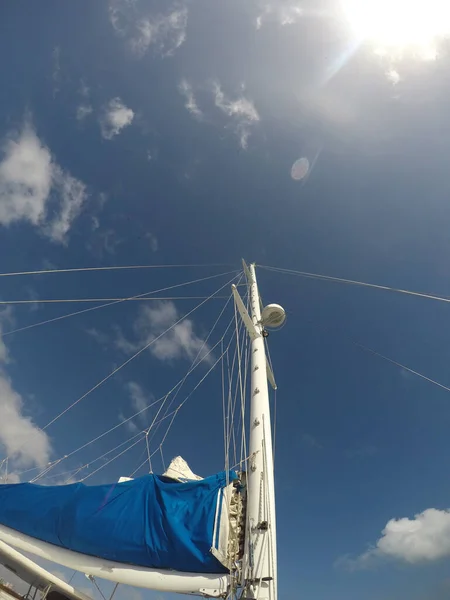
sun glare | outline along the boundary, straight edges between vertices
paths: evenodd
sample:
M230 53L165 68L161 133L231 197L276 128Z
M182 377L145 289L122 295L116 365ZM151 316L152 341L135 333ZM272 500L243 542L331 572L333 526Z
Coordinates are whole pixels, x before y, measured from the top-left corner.
M450 0L342 0L343 9L347 20L355 36L362 41L368 41L372 43L379 54L402 54L406 52L411 52L425 59L435 59L437 55L437 42L441 39L450 35Z

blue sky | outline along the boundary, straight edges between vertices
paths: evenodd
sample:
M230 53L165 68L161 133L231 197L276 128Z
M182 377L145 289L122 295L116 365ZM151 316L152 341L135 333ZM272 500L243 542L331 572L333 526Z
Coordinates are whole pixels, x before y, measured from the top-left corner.
M371 43L358 43L336 0L151 2L126 0L28 3L17 0L0 7L0 273L125 265L204 265L181 268L65 273L0 278L0 300L25 300L129 297L203 278L216 277L161 293L170 296L208 296L233 278L242 258L268 265L450 296L448 268L450 214L448 84L448 52L443 42L435 55L376 53ZM448 596L450 583L449 495L448 472L450 393L354 345L359 343L448 386L448 304L389 292L315 280L259 269L260 286L265 301L280 302L289 313L286 328L269 338L278 385L276 464L280 594L312 599L437 600ZM11 455L8 469L17 480L23 471L63 457L164 394L183 376L227 300L221 297L203 305L166 338L135 359L44 431L40 430L168 325L197 306L199 299L151 303L125 302L22 331L8 332L83 309L93 304L5 305L0 311L0 457ZM208 377L177 417L164 444L164 460L181 453L195 472L205 475L223 468L220 378ZM52 472L58 480L125 441L150 423L138 417L57 466ZM113 481L140 466L142 443L94 474L87 482ZM313 166L304 181L294 181L290 174L292 163L304 155ZM189 391L210 367L202 365L196 372ZM223 320L208 342L210 347L219 340ZM386 524L402 517L397 535ZM161 457L155 454L154 471L163 469ZM140 592L142 598L157 598L154 593Z

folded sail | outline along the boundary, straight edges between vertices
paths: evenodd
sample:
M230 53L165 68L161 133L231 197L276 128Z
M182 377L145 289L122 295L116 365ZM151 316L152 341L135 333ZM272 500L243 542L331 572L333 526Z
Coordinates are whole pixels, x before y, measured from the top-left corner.
M24 483L0 486L0 524L42 541L83 554L132 565L160 569L168 569L190 573L227 573L227 560L220 560L221 552L217 542L227 534L222 511L227 511L225 487L236 478L236 473L223 472L201 480L179 483L162 476L151 475L111 485L89 486L80 483L61 486L42 486Z

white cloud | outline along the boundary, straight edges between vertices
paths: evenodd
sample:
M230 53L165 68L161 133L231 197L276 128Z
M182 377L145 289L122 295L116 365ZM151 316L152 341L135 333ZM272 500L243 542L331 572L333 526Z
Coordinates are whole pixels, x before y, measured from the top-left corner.
M265 2L261 3L260 13L256 20L256 28L260 29L265 21L271 21L283 26L295 24L304 14L300 1L286 0L278 0L270 2Z
M4 158L0 164L0 225L7 226L22 221L27 221L40 229L41 233L60 243L66 242L68 232L73 222L79 214L87 197L86 189L83 183L64 171L54 160L48 148L40 141L31 125L26 123L19 135L9 137L3 147Z
M85 118L91 114L92 114L93 110L92 106L88 104L81 104L77 107L76 116L77 120L80 121L84 120Z
M116 347L127 353L135 352L150 342L154 340L149 349L153 356L163 361L169 361L183 358L193 360L200 351L200 359L205 356L209 349L202 339L195 333L193 320L185 319L173 326L180 318L174 303L170 301L152 303L152 306L142 306L133 327L135 335L135 340L131 341L125 338L119 330L116 340ZM159 337L165 330L172 326L171 330ZM212 359L208 356L205 360L209 361Z
M153 234L151 232L147 232L145 235L146 238L149 242L152 252L157 252L159 247L159 243L157 237Z
M59 91L60 82L61 78L60 53L60 48L61 47L57 46L53 48L52 55L52 68L53 90L53 96L54 98Z
M89 87L83 79L80 79L80 83L79 92L80 95L85 98L89 98L90 94L90 89Z
M33 422L31 418L23 414L23 399L13 388L11 380L0 365L0 444L10 459L8 479L10 483L18 482L19 478L14 472L15 467L44 466L48 463L50 453L50 442L46 433L38 428ZM8 351L1 337L3 324L12 322L11 308L0 311L0 363L6 364L10 361Z
M139 429L138 425L132 420L128 420L128 419L121 411L119 414L119 423L125 423L125 428L131 433L136 433L140 430Z
M393 85L397 85L401 80L401 78L399 74L395 69L391 68L385 73L387 80L393 84Z
M316 437L310 434L306 433L305 433L301 435L301 439L304 444L312 448L318 449L322 449L323 447Z
M131 398L132 402L132 406L136 413L142 410L147 407L146 406L152 402L153 398L148 396L145 393L142 387L137 383L133 381L127 383L127 388Z
M99 345L104 346L108 345L108 344L110 340L108 336L104 333L95 328L89 328L85 330L85 331L88 335L94 339Z
M185 108L195 117L199 119L203 117L202 112L197 105L196 101L191 84L189 84L185 78L180 83L178 87L180 93L184 96L185 100Z
M83 100L77 108L76 112L76 116L77 120L82 121L93 112L93 108L89 102L90 94L90 89L84 80L80 79L80 86L78 92Z
M219 83L215 82L213 86L213 90L215 105L224 113L234 120L236 132L239 138L241 147L245 150L247 147L252 125L260 120L259 115L253 103L243 96L233 100L228 99L223 92Z
M4 159L0 164L0 224L7 226L16 221L27 220L37 227L44 218L47 201L50 193L52 182L52 160L50 152L39 140L31 127L25 126L18 139L10 139L4 146Z
M441 510L430 508L417 515L412 519L404 518L390 520L386 525L376 545L354 559L347 557L340 561L352 570L366 568L379 559L393 559L412 564L431 562L446 557L450 557L450 510Z
M143 57L152 45L163 56L171 56L182 45L186 38L188 12L186 7L174 6L164 13L152 16L137 16L134 4L128 0L113 0L109 8L110 21L116 33L122 37L126 38L130 48L137 57Z
M134 113L132 109L126 107L120 98L116 97L109 102L104 108L103 114L100 120L100 124L103 137L109 140L120 133L122 129L128 126L132 123L134 117Z
M126 386L128 392L130 396L133 413L140 413L135 420L126 421L125 427L131 432L137 432L140 428L136 423L136 419L141 422L141 425L148 426L148 415L147 411L144 411L151 403L155 401L155 397L150 393L146 393L140 385L133 381L129 381ZM124 417L121 421L125 421Z
M55 242L65 243L67 239L67 235L73 222L80 214L87 195L85 185L80 181L68 174L63 172L58 166L54 165L53 170L53 184L58 191L59 197L59 203L55 211L55 215L44 229L47 235Z
M50 455L50 442L46 433L38 428L33 422L31 418L23 414L23 399L13 388L11 380L4 372L0 370L0 443L5 449L7 454L15 464L23 467L36 466L43 467L48 463Z
M20 475L18 473L7 471L6 468L3 474L4 475L0 475L0 484L6 483L9 484L14 484L21 483Z
M10 306L0 311L0 364L5 364L9 362L9 353L7 348L3 340L3 332L5 324L12 325L13 321L12 314L12 309Z

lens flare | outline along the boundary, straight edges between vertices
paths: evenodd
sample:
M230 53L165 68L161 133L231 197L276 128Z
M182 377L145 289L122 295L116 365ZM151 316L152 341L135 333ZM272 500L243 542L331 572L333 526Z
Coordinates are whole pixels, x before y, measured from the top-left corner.
M402 55L406 53L411 53L425 59L432 60L437 57L437 45L439 40L450 36L450 0L342 0L342 7L347 21L355 36L362 41L367 41L373 44L377 53L392 55Z

